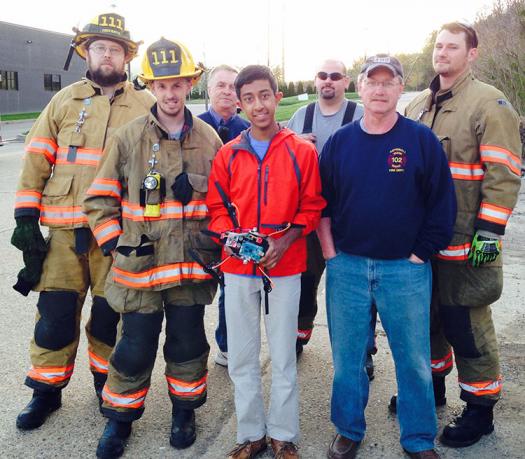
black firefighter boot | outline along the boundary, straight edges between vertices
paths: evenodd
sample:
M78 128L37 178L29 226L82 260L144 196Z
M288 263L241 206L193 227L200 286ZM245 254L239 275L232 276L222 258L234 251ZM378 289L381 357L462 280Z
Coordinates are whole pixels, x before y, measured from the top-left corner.
M491 434L494 430L493 417L493 407L468 403L461 415L448 425L444 429L440 439L441 443L448 446L457 448L469 446L479 441L483 435Z
M96 395L98 399L99 404L99 408L101 406L103 401L102 398L102 391L107 379L107 374L97 372L95 373L91 373L93 374L94 386Z
M16 427L22 430L30 430L40 427L51 413L61 407L61 389L54 389L50 391L42 391L35 389L31 400L27 406L21 411L16 420Z
M445 395L446 391L445 378L443 377L432 376L433 387L434 395L435 407L441 407L446 405L446 397ZM397 395L393 395L390 400L388 408L391 413L396 414L397 412Z
M193 409L182 409L174 406L172 412L172 425L170 439L170 444L177 449L183 449L189 447L195 442L196 437L195 418L195 414Z
M126 440L131 434L132 422L125 422L109 419L97 446L96 456L100 459L111 459L120 457L123 454Z

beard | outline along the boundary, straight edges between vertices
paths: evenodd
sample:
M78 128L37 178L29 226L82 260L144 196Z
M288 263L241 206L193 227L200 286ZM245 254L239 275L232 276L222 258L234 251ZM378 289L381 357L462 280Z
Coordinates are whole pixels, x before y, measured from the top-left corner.
M177 117L182 110L183 112L184 106L184 104L177 104L173 107L169 107L167 103L165 103L162 101L157 101L157 110L165 116L168 117Z
M335 90L334 88L326 87L328 88L323 88L320 92L320 97L324 99L333 99L335 96Z
M90 69L91 78L94 82L102 87L114 86L125 79L125 71L118 72L117 70L112 70L109 72L104 72L100 67L97 69Z

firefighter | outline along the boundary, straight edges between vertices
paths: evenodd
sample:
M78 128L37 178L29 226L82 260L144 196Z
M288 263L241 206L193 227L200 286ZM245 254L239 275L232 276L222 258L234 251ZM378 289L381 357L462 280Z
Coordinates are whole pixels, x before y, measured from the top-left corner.
M184 104L193 84L198 80L203 70L195 65L191 55L183 44L163 38L149 46L143 60L141 78L158 99L150 114L138 118L118 131L87 194L84 207L97 241L105 253L113 253L114 262L107 279L105 291L111 308L122 314L122 332L110 358L108 379L103 391L102 413L109 419L98 444L97 456L103 458L119 457L123 453L125 440L130 435L132 422L142 417L164 316L166 320L164 352L167 385L173 408L170 444L176 448L186 448L196 440L194 409L205 403L207 392L207 362L209 350L203 323L204 305L211 303L218 285L196 260L205 264L218 260L220 253L217 245L200 231L208 226L208 216L206 204L207 182L213 158L222 144L214 129L191 114Z
M72 376L79 339L81 310L89 288L93 299L90 318L86 327L90 365L96 393L99 397L107 376L108 359L115 342L119 315L110 308L104 296L104 284L111 262L111 257L104 257L89 229L87 219L81 208L85 193L93 179L107 142L116 128L144 113L154 104L154 98L146 91L138 91L126 79L125 66L136 55L139 44L131 39L122 16L112 13L99 15L74 36L71 46L88 65L85 78L59 91L37 119L27 137L25 159L16 194L15 213L16 226L11 242L23 252L26 266L19 274L15 289L26 296L32 288L39 293L35 330L30 346L31 365L25 384L34 390L32 399L16 419L17 428L25 430L37 428L44 423L49 414L61 407L61 392ZM49 226L49 237L44 242L38 220L42 226Z
M478 40L475 30L466 24L455 22L443 26L437 36L433 54L433 63L436 74L428 89L414 99L406 109L407 115L429 126L440 139L448 158L456 190L458 209L453 240L433 261L434 281L431 336L432 366L436 406L445 404L445 376L452 371L454 351L458 373L461 399L467 403L463 413L444 429L440 439L446 446L463 447L476 443L482 436L493 432L493 407L500 397L502 386L497 341L491 314L491 305L500 297L503 285L501 243L507 222L516 203L520 184L520 153L519 118L504 94L495 88L474 78L470 67L478 55Z

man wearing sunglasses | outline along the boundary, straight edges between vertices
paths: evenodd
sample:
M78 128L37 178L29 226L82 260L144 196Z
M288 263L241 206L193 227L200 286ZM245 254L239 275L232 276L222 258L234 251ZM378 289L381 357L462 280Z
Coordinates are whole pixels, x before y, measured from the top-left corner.
M460 398L467 403L463 413L444 429L440 440L449 447L464 447L474 444L483 436L493 432L493 407L500 397L502 386L497 340L490 307L500 297L503 287L501 239L517 199L520 183L521 148L518 116L503 93L497 89L474 78L471 67L478 55L478 39L475 30L466 24L456 22L444 25L436 37L433 54L433 64L436 75L428 88L407 106L406 115L432 128L441 141L447 155L458 199L458 213L452 241L433 261L434 283L432 307L431 348L435 398L445 404L445 376L452 371L454 351L461 391Z
M197 116L214 128L224 144L236 138L239 134L250 126L250 123L242 118L237 114L238 100L234 86L234 82L239 72L234 68L224 64L213 68L208 77L208 83L207 88L211 106L209 110ZM219 311L218 324L215 333L216 342L219 348L215 357L215 363L222 366L228 366L227 333L224 306L224 291L221 286L218 304Z
M317 101L306 106L299 108L288 122L287 127L314 144L320 153L329 136L343 125L361 117L363 113L363 107L345 98L345 92L349 85L351 79L347 76L346 68L343 62L329 59L322 62L319 66L314 81L318 97ZM310 340L318 307L317 302L317 291L325 266L316 232L312 232L307 237L307 271L302 274L301 281L301 292L297 344L296 349L298 354L302 353L303 348ZM373 377L373 365L370 352L368 368L369 376ZM373 330L370 348L374 348Z

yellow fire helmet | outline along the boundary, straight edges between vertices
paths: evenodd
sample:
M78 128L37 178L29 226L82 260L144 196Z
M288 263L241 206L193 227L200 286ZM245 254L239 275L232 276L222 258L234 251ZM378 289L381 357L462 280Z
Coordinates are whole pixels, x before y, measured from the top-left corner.
M155 42L148 47L142 62L142 72L138 77L146 84L155 80L159 80L173 78L191 78L194 85L197 82L204 70L200 64L195 65L193 58L188 49L182 43L162 38Z
M115 13L105 13L97 16L81 30L74 28L73 30L76 34L72 41L71 45L82 59L86 59L86 42L92 39L107 39L116 41L122 44L126 51L126 62L130 61L136 56L139 45L143 42L136 42L131 40L129 31L125 29L125 18Z

